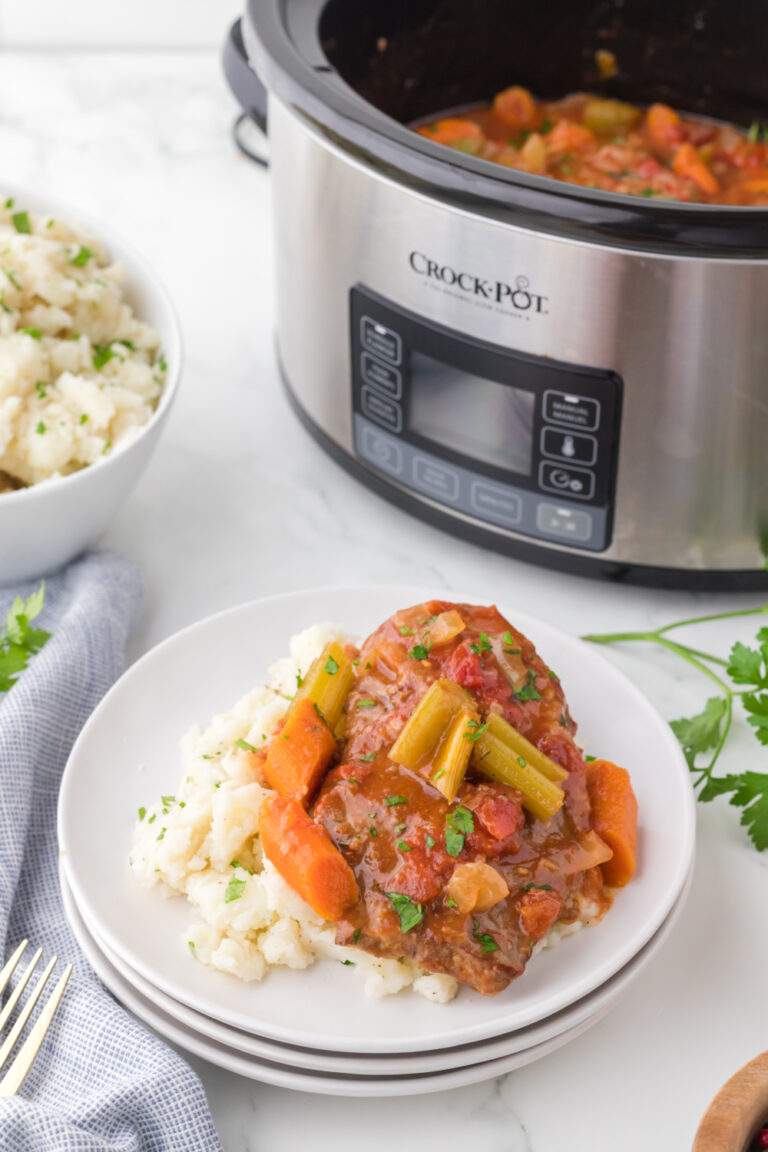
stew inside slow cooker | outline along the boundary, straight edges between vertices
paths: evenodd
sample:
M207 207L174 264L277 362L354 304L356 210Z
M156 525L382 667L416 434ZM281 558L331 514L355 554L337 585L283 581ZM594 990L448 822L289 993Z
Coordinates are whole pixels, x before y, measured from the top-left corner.
M652 198L745 206L768 206L768 130L755 123L747 133L725 123L686 116L667 104L657 102L646 108L625 101L579 92L554 101L536 100L528 89L514 85L498 93L492 103L422 125L416 131L439 143L518 170L600 190Z

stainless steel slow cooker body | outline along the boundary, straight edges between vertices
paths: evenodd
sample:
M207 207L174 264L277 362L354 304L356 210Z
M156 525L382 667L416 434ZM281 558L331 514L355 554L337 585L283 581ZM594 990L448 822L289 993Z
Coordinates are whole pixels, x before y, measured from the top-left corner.
M297 19L292 30L254 3L244 30L250 57L270 90L268 112L275 229L278 349L286 388L304 422L339 461L381 493L447 529L538 562L619 578L695 586L758 586L766 582L762 542L768 522L768 213L752 209L717 211L699 206L646 206L615 196L582 197L574 203L524 177L515 191L522 203L488 193L489 165L473 158L420 154L415 165L403 165L399 141L344 106L346 81L333 71L321 23ZM281 44L315 73L307 91L295 62L275 50ZM430 177L433 162L450 171L441 188ZM519 459L504 467L504 446L514 443Z

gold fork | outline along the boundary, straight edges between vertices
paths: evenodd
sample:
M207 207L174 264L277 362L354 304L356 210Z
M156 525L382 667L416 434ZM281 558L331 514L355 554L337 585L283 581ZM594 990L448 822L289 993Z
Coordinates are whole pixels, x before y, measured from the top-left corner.
M72 964L67 964L29 1033L0 1083L0 1097L13 1096L19 1091L35 1059L49 1029L72 972ZM57 962L57 957L53 956L46 965L5 1039L0 1046L0 1070L4 1066L33 1011ZM38 949L17 982L0 1013L0 1035L10 1019L25 990L43 951ZM8 985L28 944L26 939L21 942L0 972L0 997Z

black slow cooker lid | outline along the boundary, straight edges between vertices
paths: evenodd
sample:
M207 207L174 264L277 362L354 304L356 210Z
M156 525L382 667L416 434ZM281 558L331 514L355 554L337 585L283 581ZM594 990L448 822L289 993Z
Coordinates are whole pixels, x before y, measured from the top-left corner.
M284 101L299 108L373 165L417 188L472 209L505 213L526 226L605 243L685 253L758 258L768 256L768 209L654 201L589 189L527 174L442 147L413 132L407 125L450 108L486 100L506 84L521 83L548 99L582 88L646 104L658 99L686 110L746 125L768 121L768 70L765 52L768 12L767 0L575 0L549 0L548 4L496 0L391 0L378 5L357 0L248 0L245 36L261 79ZM606 80L597 75L595 51L610 48L619 62L619 76Z

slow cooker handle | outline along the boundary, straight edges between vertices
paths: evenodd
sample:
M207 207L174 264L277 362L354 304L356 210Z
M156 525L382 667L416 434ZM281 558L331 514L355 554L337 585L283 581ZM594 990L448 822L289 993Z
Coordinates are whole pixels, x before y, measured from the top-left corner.
M254 124L266 142L267 132L267 91L248 59L242 35L241 20L237 19L231 27L224 46L222 60L224 73L231 90L243 109L233 124L233 136L238 149L250 159L264 167L268 166L268 153L254 151L243 138L242 129L247 124Z

